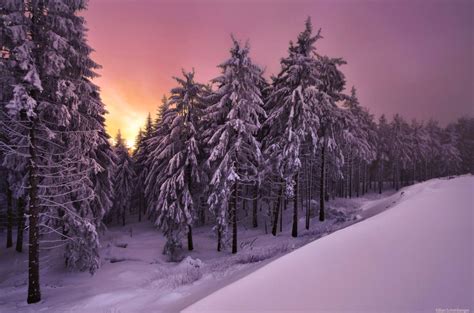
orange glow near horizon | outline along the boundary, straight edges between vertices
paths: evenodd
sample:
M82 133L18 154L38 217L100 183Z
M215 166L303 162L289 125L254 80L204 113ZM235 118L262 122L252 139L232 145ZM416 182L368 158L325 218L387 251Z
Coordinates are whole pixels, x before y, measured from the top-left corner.
M101 97L106 106L108 112L106 116L106 130L113 140L120 129L128 147L133 148L140 128L144 127L148 113L154 114L151 108L157 107L159 98L155 100L151 97L147 99L139 93L131 91L116 85L114 82L109 82L104 79L100 78L95 81L101 88ZM123 80L123 84L131 83Z
M314 29L322 28L323 39L316 44L319 53L335 57L342 57L349 63L341 68L347 79L347 90L356 85L360 102L376 116L386 114L389 118L398 112L408 119L415 118L425 120L433 118L445 124L463 115L473 115L472 101L474 94L472 75L474 67L472 42L474 25L471 14L474 2L467 0L445 1L355 1L257 0L253 1L241 0L218 1L210 0L89 0L88 10L82 13L87 22L89 43L95 51L91 57L104 68L97 71L101 77L93 80L101 89L101 97L107 108L106 129L112 139L120 129L129 147L134 145L139 128L144 126L148 112L154 117L163 97L175 84L173 76L181 76L181 69L190 70L195 67L197 82L206 83L220 73L216 66L228 58L232 32L241 41L250 40L252 60L266 70L266 77L279 72L281 58L287 56L288 42L295 39L304 26L305 19L311 15Z

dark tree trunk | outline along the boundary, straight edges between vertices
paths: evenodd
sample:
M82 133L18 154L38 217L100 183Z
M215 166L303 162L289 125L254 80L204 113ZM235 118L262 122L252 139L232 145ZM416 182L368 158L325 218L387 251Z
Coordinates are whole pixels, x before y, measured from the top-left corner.
M188 243L188 250L191 251L193 250L193 243L192 228L189 224L188 227L187 239Z
M356 176L356 180L355 185L356 183L355 189L356 193L356 197L359 197L360 193L360 171L360 162L361 161L357 160Z
M366 180L367 176L366 169L366 165L364 162L362 168L363 169L362 176L362 188L361 193L363 196L366 192Z
M326 164L326 158L325 154L326 146L326 142L323 138L323 142L321 154L321 165L320 186L320 201L319 220L324 222L325 218L325 211L324 213L325 207L325 198L326 186L325 188L326 176L325 170Z
M276 236L278 223L281 207L281 201L283 193L283 185L281 185L276 206L274 209L274 215L272 228L272 232L273 236Z
M327 163L326 161L325 168L325 185L324 189L325 195L325 202L328 202L330 200L329 187L329 181L327 173Z
M310 225L310 198L309 200L310 188L309 182L310 180L310 174L311 172L308 166L308 162L305 161L306 167L307 168L306 173L306 190L307 192L305 194L306 201L305 222L305 229L308 230Z
M217 230L217 251L220 252L221 250L221 244L222 234L221 227L222 226L218 225Z
M297 172L296 177L294 193L294 203L293 218L292 233L292 237L297 237L298 235L298 187L299 175Z
M242 197L243 195L242 202L242 210L245 214L245 218L246 216L247 218L249 213L248 213L246 197L248 194L247 190L246 185L243 185L242 188Z
M256 184L255 189L253 202L252 215L252 226L255 228L259 227L258 226L258 214L257 216L258 208L258 198L259 190L257 185Z
M413 184L415 184L418 180L417 169L416 162L414 162L413 167Z
M383 169L383 162L381 159L380 162L379 169L380 167L379 174L379 194L383 193L382 192L383 186L383 174L384 176Z
M122 213L121 217L122 221L122 226L125 226L126 222L125 224L125 209Z
M7 237L6 248L9 248L13 246L13 237L12 233L13 225L13 206L12 191L8 188L6 194L7 192Z
M348 188L349 198L352 198L353 176L353 167L352 156L350 156L349 175L349 186Z
M286 190L286 186L283 182L282 189L282 194L281 192L282 198L283 206L280 207L280 232L284 231L283 230L283 212L284 208L286 211L287 202L286 198L286 194L285 194L284 190Z
M309 209L310 217L313 216L314 216L314 212L313 212L311 204L312 200L313 178L313 167L312 160L310 157L309 178Z
M395 169L395 188L398 192L399 186L399 171L397 166Z
M366 184L365 193L368 193L370 189L371 191L372 189L372 184L371 186L372 180L372 170L370 165L366 164Z
M280 232L284 231L283 230L283 208L280 204L280 209L279 207L280 213ZM284 197L283 192L282 193L282 197Z
M24 201L22 197L21 196L18 200L17 204L18 210L18 227L17 234L16 251L18 252L22 252L23 250L23 242L24 226L25 222L24 211L25 205Z
M142 212L144 204L143 194L140 191L140 196L138 208L138 221L141 222L142 216Z
M396 170L395 163L392 167L392 181L393 179L392 184L392 188L395 189L396 189Z
M238 189L238 185L236 182L234 185L234 197L232 213L232 252L233 254L237 253L237 209Z
M199 219L201 225L204 225L206 221L205 208L207 204L207 202L202 198L201 198ZM204 201L204 206L203 204Z
M38 198L37 189L36 152L35 141L35 134L34 125L31 125L29 133L30 140L29 149L30 158L29 163L29 232L29 252L28 275L28 292L27 303L36 303L40 301L41 297L39 277L39 227L38 225L39 209L37 202Z

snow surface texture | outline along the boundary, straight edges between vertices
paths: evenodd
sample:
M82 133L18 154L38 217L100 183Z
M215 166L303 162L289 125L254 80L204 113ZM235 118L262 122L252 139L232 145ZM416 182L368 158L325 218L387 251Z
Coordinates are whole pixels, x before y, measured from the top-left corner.
M40 312L57 313L123 313L178 312L199 300L251 273L272 261L314 240L346 227L344 232L351 232L377 218L366 219L410 198L420 190L432 188L437 184L444 188L445 181L433 180L395 192L389 191L381 195L368 194L360 198L348 199L339 198L329 201L328 218L323 224L314 218L309 230L304 230L304 215L300 220L301 235L297 238L290 237L292 208L284 210L284 223L283 232L274 237L263 230L246 227L251 221L242 216L239 231L239 251L236 256L227 252L216 253L216 237L209 227L195 228L195 251L189 253L190 257L177 264L165 262L166 258L161 253L166 240L148 221L110 228L102 240L102 266L93 277L87 273L67 272L60 257L51 257L55 253L61 253L61 249L49 251L45 245L41 253L41 279L43 300L39 304L30 305L26 304L27 273L27 251L20 254L11 249L0 248L0 313L36 313ZM368 242L357 246L361 251L359 256L341 260L342 273L332 273L332 265L328 267L316 258L308 260L312 267L307 268L312 272L319 263L327 268L324 272L331 272L331 279L324 282L324 286L332 286L334 279L342 280L356 269L363 253L370 253L373 249ZM449 217L455 219L442 225L449 228L463 218L455 211L462 208L455 207L446 212ZM405 233L405 225L424 225L426 221L418 221L414 216L406 219L398 232ZM357 292L350 281L344 281L348 290L332 297L338 304L345 296L345 292ZM464 184L471 188L473 177L450 180L455 185L450 190ZM275 286L285 286L285 280L262 288L259 294L263 297ZM331 249L357 251L344 243L338 243ZM418 258L408 254L408 261L394 256L392 263L409 262ZM296 265L285 272L298 278L298 270L303 267ZM224 312L234 309L241 312L247 312L230 301ZM288 294L278 299L297 299L292 294L293 285L288 285ZM469 201L464 195L450 201L458 205ZM383 275L390 270L378 267L373 275ZM399 246L399 236L386 244L392 246ZM317 294L310 292L314 303L322 303ZM5 234L0 233L0 243L5 241ZM263 210L259 218L263 224L265 214ZM317 293L316 282L309 287ZM466 253L472 257L472 250L466 249ZM190 306L200 312L205 312L198 307ZM349 226L360 221L364 221L357 226ZM464 217L465 223L473 219L471 214L471 219ZM364 260L369 267L375 264ZM446 253L447 259L451 250L447 248ZM439 241L434 233L433 242ZM328 237L339 236L339 232ZM312 205L318 207L316 201ZM460 261L453 257L454 262ZM214 312L222 310L215 308ZM402 308L397 311L407 311ZM253 299L257 294L248 298Z
M464 176L454 179L437 179L403 189L402 198L395 206L367 220L311 243L267 265L201 300L182 311L187 313L240 312L434 312L438 309L469 309L472 313L474 296L473 283L474 279L473 244L474 176ZM380 200L379 207L386 205L388 201Z
M53 257L62 250L49 250L45 244L41 252L41 279L43 300L39 304L30 305L26 304L27 272L27 253L18 254L13 250L0 248L0 313L38 312L59 313L124 313L177 312L217 290L250 273L271 261L318 238L362 220L366 217L385 209L401 198L399 192L388 191L381 195L371 193L359 198L347 199L337 198L328 203L329 207L326 221L321 223L315 217L309 230L304 230L304 215L300 222L301 235L297 238L290 237L292 208L284 210L283 231L275 237L266 233L262 227L257 229L250 228L251 216L241 216L239 223L239 253L233 256L229 251L216 253L216 236L210 227L199 227L194 230L195 250L187 255L191 256L180 263L168 263L161 252L165 244L165 239L148 221L110 228L102 239L102 266L93 277L86 273L68 273L64 268L61 257ZM266 212L262 210L259 214L260 223L265 223ZM4 234L0 234L0 242L5 242ZM312 208L317 209L317 201L313 201Z

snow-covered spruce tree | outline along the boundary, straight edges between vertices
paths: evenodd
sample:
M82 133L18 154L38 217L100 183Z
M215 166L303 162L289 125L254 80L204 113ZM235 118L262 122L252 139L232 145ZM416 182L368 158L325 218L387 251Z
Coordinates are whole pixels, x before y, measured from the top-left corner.
M263 160L259 143L256 138L257 133L260 127L259 116L266 116L262 106L260 87L262 83L262 70L252 62L249 56L249 44L243 45L232 37L233 45L230 51L231 58L219 65L222 71L221 75L211 81L217 85L217 89L208 97L209 105L205 111L204 123L208 123L209 127L205 134L206 144L210 148L209 155L209 166L212 172L210 184L211 189L208 201L210 211L216 216L218 239L218 252L222 247L223 236L227 236L229 221L232 226L232 253L237 253L237 223L238 195L239 185L255 185L259 178L259 167Z
M146 180L152 184L146 188L159 188L159 191L155 191L156 197L151 198L150 208L155 212L156 219L155 223L164 233L167 239L163 252L170 256L170 260L177 260L178 252L181 247L181 241L183 234L187 232L188 250L193 250L192 226L196 216L196 208L198 204L201 178L203 174L198 162L200 154L199 145L200 140L198 131L200 119L202 115L202 105L201 94L204 86L194 81L194 72L183 72L183 78L175 78L179 87L172 88L168 103L173 109L164 115L165 119L169 119L170 126L169 131L162 139L154 154L154 162L166 164L160 172L152 170Z
M129 211L132 204L132 197L134 189L135 175L133 161L122 137L120 130L119 130L115 139L114 150L116 157L116 161L113 179L114 194L113 201L113 208L112 213L117 217L117 223L121 222L124 227L126 220L125 216L128 209Z
M145 164L146 158L143 147L144 147L144 131L140 127L138 133L135 139L135 148L132 153L133 162L135 167L134 169L135 173L135 177L134 188L132 199L132 206L138 209L138 221L140 222L142 218L143 213L146 209L144 190L145 190L144 181L140 179L140 175L143 171L143 168Z
M451 129L456 132L458 138L457 143L457 147L460 153L461 161L459 172L462 173L469 173L474 174L474 118L468 118L464 117L459 119L454 123L451 123L448 127L448 129Z
M0 64L0 119L0 143L6 146L10 144L6 133L7 129L4 123L6 122L5 101L12 96L5 93L11 93L11 85L12 81L11 72L7 65L8 61L4 53L8 53L8 49L12 47L12 43L10 43L10 47L8 47L8 38L6 21L10 12L7 7L2 6L0 9L0 44L2 61ZM13 226L11 198L12 198L12 193L9 185L7 179L9 172L7 168L2 165L5 158L4 153L0 145L0 177L3 177L0 181L0 208L2 216L6 215L7 229L6 249L12 247L13 243L13 237L12 232Z
M141 221L142 215L145 211L147 207L145 196L145 181L148 174L148 168L146 163L146 159L150 152L150 145L149 141L153 134L154 130L153 122L150 114L148 114L144 130L139 132L136 143L136 148L133 153L133 157L135 166L136 180L134 186L134 201L135 206L138 210L138 220Z
M376 156L377 170L377 177L379 194L381 194L384 187L386 172L386 168L390 159L390 126L384 114L382 114L379 119L377 126Z
M163 118L165 113L168 109L169 107L168 103L168 99L166 95L163 95L162 99L161 100L161 104L159 105L158 106L156 113L156 114L153 125L153 132L154 134L157 130L159 125Z
M319 66L314 54L316 41L321 38L320 32L313 36L311 21L308 17L305 29L299 36L296 44L290 43L289 56L281 60L282 68L278 76L274 77L272 89L266 104L268 111L268 118L263 126L266 133L263 142L264 151L266 158L277 170L286 187L286 196L294 198L292 237L298 237L298 185L299 179L298 175L302 166L302 149L305 144L315 155L318 143L319 118L315 107L318 101L319 88L321 83L319 79Z
M430 149L428 145L428 135L425 128L423 123L421 123L416 120L412 120L410 127L410 135L412 155L413 155L412 160L410 167L411 174L406 176L408 181L411 177L411 181L414 183L417 181L421 180L421 169L425 161L429 156L428 154Z
M36 123L38 102L35 98L43 90L38 74L34 53L35 45L30 36L31 30L31 20L26 15L29 9L27 1L13 1L3 2L1 7L0 42L2 62L0 64L2 73L1 80L1 130L2 134L0 143L4 156L3 164L9 171L9 189L21 192L28 188L30 198L29 205L29 240L28 287L28 303L34 303L40 301L41 297L39 279L39 211L37 189L37 165L35 132L34 127Z
M153 176L157 177L164 169L167 164L156 162L156 157L160 154L163 147L161 144L163 138L169 134L172 120L171 116L173 114L173 109L170 109L167 98L163 97L163 103L159 106L152 135L148 142L150 154L145 155L145 165L149 170L148 174L145 180L145 197L147 205L146 211L148 219L152 220L156 220L157 218L156 212L151 209L150 204L158 198L160 189L160 184L153 180L149 180L148 177Z
M339 58L330 58L326 56L318 56L318 80L319 84L315 96L316 100L315 105L316 114L319 119L319 128L318 133L321 156L320 169L320 188L319 192L320 196L319 221L324 221L325 217L325 203L327 191L326 181L327 179L327 168L328 156L332 156L332 162L335 164L342 164L343 160L342 149L336 140L337 134L344 130L347 126L347 115L337 106L337 102L345 98L342 94L345 84L345 78L342 72L337 68L347 62ZM338 171L334 176L339 176L340 167L337 166L332 168ZM309 223L307 218L307 228Z
M88 83L89 87L91 88L90 101L85 101L83 106L79 106L82 122L85 116L90 118L90 125L85 127L85 132L95 133L94 139L96 141L92 149L88 149L87 157L94 161L96 168L90 172L90 179L94 192L94 196L90 204L90 208L94 217L94 223L97 229L104 229L103 223L108 212L111 210L113 202L113 190L112 177L115 165L115 154L110 143L110 137L105 130L105 117L106 111L103 103L100 98L98 86ZM88 130L87 127L95 128L95 130Z
M23 188L29 191L29 288L28 303L40 301L39 280L39 239L59 235L61 239L61 245L65 246L66 266L93 272L99 265L97 227L102 219L104 207L94 206L95 193L93 177L106 169L95 158L100 141L101 132L105 134L101 120L105 111L98 95L98 88L89 81L95 75L93 70L98 67L89 57L91 50L85 39L84 19L77 14L85 7L85 1L7 1L11 14L2 15L2 26L7 29L13 45L1 45L9 51L1 57L7 59L14 80L13 91L7 105L10 128L17 138L4 146L9 150L7 158L20 156L25 159L26 171ZM17 126L22 132L14 131ZM8 165L15 163L7 160Z
M392 169L393 188L397 190L401 187L402 179L402 173L407 167L408 163L412 160L413 156L409 127L408 123L399 114L395 114L391 123L390 122L391 133L390 140L391 144L390 147L390 157L391 161Z
M461 158L461 154L458 148L458 143L460 139L458 133L452 128L446 127L448 128L443 129L442 146L442 156L441 163L444 165L440 167L440 171L438 176L442 176L451 175L458 173L461 167L462 160Z
M93 271L99 266L97 228L106 212L107 206L99 206L94 200L102 197L109 192L110 186L106 187L101 195L96 195L98 174L105 173L105 181L110 177L110 163L105 159L96 159L97 153L105 147L109 149L105 134L103 117L105 110L98 93L98 88L90 80L96 76L94 70L100 67L89 57L92 50L86 42L86 31L84 18L78 13L86 8L87 1L33 1L35 8L32 16L35 41L39 42L38 61L41 66L40 77L43 83L42 103L48 103L40 117L55 135L51 140L49 151L53 151L57 147L56 155L50 161L51 167L66 163L70 169L69 175L52 177L48 177L53 185L59 183L58 188L50 188L42 196L42 201L46 204L59 206L60 223L52 223L62 227L63 237L71 239L66 242L66 263L69 268Z
M350 96L344 102L344 106L347 110L349 114L348 122L350 123L345 137L345 144L346 158L351 160L351 167L356 163L356 180L355 184L356 194L358 196L360 195L361 179L365 174L367 166L375 160L376 156L376 149L375 142L376 138L375 127L373 120L373 116L369 113L367 109L361 106L356 94L356 89L352 87ZM362 183L362 189L365 189L365 180ZM353 172L352 167L349 171ZM353 188L352 184L349 188Z

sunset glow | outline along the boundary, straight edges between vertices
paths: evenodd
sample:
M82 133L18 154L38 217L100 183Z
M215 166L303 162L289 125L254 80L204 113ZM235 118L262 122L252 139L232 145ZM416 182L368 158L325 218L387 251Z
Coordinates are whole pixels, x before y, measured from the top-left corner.
M474 162L474 0L0 0L0 275L0 312L32 313L171 312L425 312L448 313L470 312L474 291L473 254Z
M324 39L317 44L320 53L343 57L349 63L343 67L349 87L354 84L358 89L361 103L369 108L375 115L401 113L408 118L428 119L432 117L445 123L472 111L473 88L471 84L474 68L472 59L473 49L469 39L473 28L471 1L264 1L171 1L91 0L85 14L90 30L89 41L96 51L93 58L103 66L97 83L102 87L102 97L108 108L107 128L112 137L120 129L129 142L133 141L148 112L154 114L162 96L174 86L172 76L180 74L181 68L195 68L197 79L205 83L219 73L216 66L225 59L229 49L231 32L243 40L249 39L252 47L251 54L254 60L266 69L267 77L279 71L279 59L287 54L288 42L294 39L303 26L303 21L308 15L312 16L315 27L321 27Z

